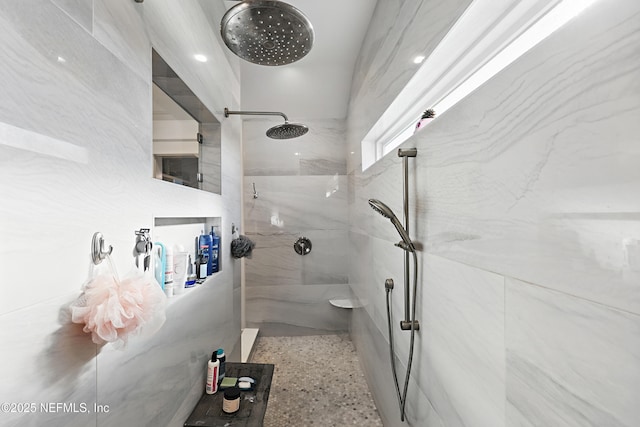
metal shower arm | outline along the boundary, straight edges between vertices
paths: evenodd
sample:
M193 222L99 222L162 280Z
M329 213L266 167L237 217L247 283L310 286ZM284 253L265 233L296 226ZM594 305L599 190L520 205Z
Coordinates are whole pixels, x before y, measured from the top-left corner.
M284 113L280 112L272 112L250 111L233 111L227 110L229 109L225 107L224 112L225 117L229 117L229 115L278 115L283 117L286 123L287 121L288 123L288 118Z

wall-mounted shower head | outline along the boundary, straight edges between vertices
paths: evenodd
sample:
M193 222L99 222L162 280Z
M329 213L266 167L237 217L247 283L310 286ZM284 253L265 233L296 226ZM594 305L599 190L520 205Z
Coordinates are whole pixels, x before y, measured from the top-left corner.
M226 12L221 21L221 35L227 47L235 54L245 60L259 65L274 66L285 65L300 60L309 53L314 41L314 31L310 21L302 12L293 6L282 1L266 0L245 0L232 7Z
M266 131L267 136L273 139L289 139L298 137L303 135L307 133L309 129L306 125L302 124L292 123L286 122L283 124L274 126Z
M266 135L270 138L275 139L289 139L302 136L308 132L308 128L305 124L289 123L287 116L281 112L242 111L231 111L226 108L224 110L225 117L229 117L229 115L277 115L282 116L285 120L284 124L274 126L266 131Z
M415 252L415 248L408 234L395 215L391 209L381 201L374 199L369 199L368 203L374 210L383 216L391 221L400 235L403 244L398 244L398 246L410 252Z

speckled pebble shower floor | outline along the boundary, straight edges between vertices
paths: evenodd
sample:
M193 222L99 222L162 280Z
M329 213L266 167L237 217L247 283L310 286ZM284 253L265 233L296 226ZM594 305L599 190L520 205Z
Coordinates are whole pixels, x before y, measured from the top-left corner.
M273 363L275 367L267 409L263 427L300 427L311 426L315 427L346 426L371 427L383 426L359 364L353 344L347 335L318 335L312 336L278 337L258 337L251 360L254 363Z

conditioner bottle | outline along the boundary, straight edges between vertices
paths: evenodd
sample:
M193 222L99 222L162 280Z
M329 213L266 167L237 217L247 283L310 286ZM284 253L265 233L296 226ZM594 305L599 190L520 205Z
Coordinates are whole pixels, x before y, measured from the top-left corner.
M218 386L218 379L220 363L217 358L217 351L212 354L211 360L208 361L207 377L206 382L206 390L205 390L207 394L213 394L217 392Z

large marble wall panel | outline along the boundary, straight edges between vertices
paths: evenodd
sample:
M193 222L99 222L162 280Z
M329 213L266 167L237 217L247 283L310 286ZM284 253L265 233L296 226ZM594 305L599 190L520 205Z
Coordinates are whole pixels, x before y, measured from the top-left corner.
M350 297L350 291L348 286L344 284L320 284L315 286L295 285L257 286L247 289L246 304L247 308L246 317L248 327L260 327L260 334L273 335L287 335L296 330L303 330L304 334L344 332L348 330L348 325L350 309L339 308L330 304L330 299L344 299Z
M82 326L69 323L68 313L64 309L77 295L71 294L0 315L0 339L2 343L0 351L2 385L0 389L0 402L17 405L0 413L0 424L4 426L28 426L37 427L42 425L83 427L96 425L96 415L93 411L94 404L98 402L95 388L96 359L99 349L82 330ZM27 412L18 405L35 404L35 408L29 407ZM58 406L59 403L68 405L67 409ZM81 412L83 407L91 412Z
M150 46L160 46L167 61L216 114L239 100L239 83L215 33L197 1L175 3L163 8L164 2L95 2L58 0L41 2L29 1L0 4L0 51L5 59L0 66L4 89L0 106L0 180L0 199L11 201L0 205L0 264L4 278L0 283L5 298L0 299L0 322L11 357L51 368L37 379L29 369L14 369L3 374L2 395L39 400L70 402L96 400L96 392L112 401L112 385L131 398L124 406L101 419L48 414L19 419L20 425L73 425L130 424L129 406L167 405L154 419L157 425L181 425L200 395L202 380L199 375L171 376L176 393L156 394L153 402L143 393L136 393L134 376L118 375L118 366L134 366L136 360L155 359L144 373L161 387L162 375L156 367L190 366L191 355L168 335L171 331L214 331L209 335L182 344L196 348L219 345L232 347L240 332L239 300L232 291L240 275L226 245L222 245L221 262L223 271L216 276L216 311L224 314L224 320L212 314L211 302L200 299L184 306L185 316L170 316L164 328L151 340L161 351L152 355L143 344L132 339L132 345L122 353L105 346L97 352L89 337L57 319L57 311L77 295L89 272L91 236L98 230L114 248L113 259L121 275L133 267L131 252L135 241L134 230L153 226L153 216L222 217L222 242L231 242L231 223L240 224L241 166L239 121L222 122L222 174L226 192L220 196L151 179L151 93ZM202 67L191 61L189 45L207 45L214 59ZM102 382L96 372L98 365L119 380ZM48 351L68 361L49 362ZM192 312L210 313L197 316L198 325L191 324ZM146 391L153 388L153 382L145 382ZM86 356L88 342L93 355ZM177 308L187 300L175 301Z
M150 48L151 44L146 32L144 21L143 6L127 0L95 0L93 17L94 27L93 36L122 61L134 70L139 75L147 81L151 62Z
M348 241L346 231L338 230L312 230L303 234L312 242L312 250L306 255L302 256L295 252L293 245L300 235L291 233L272 235L251 234L247 235L256 245L252 252L252 256L245 261L247 266L246 279L251 286L298 285L331 284L348 283L348 261L344 256Z
M506 290L506 299L507 403L507 426L636 426L640 417L640 395L637 389L640 378L640 316L513 279L508 279Z
M417 316L421 326L413 376L419 378L418 384L425 389L434 407L448 426L511 426L505 421L505 387L504 280L502 276L438 257L425 254L421 259L423 270L418 295L422 307ZM398 357L405 361L408 344L405 337L404 343L399 340ZM396 336L409 335L397 329Z
M334 175L318 176L245 176L244 182L245 210L245 232L265 234L299 233L308 230L346 230L347 219L346 198L346 176ZM253 198L253 184L259 197Z
M344 142L345 120L305 120L304 124L309 127L308 133L298 138L286 140L274 140L267 137L265 133L271 127L279 124L282 120L279 116L275 116L271 120L259 119L244 119L243 129L245 160L244 167L245 175L261 176L266 175L286 176L293 175L344 175L346 171L346 148Z
M92 0L52 0L50 1L59 7L81 26L91 33L93 30L93 19L94 5Z
M372 252L369 235L358 233L349 231L349 272L348 282L354 294L354 296L365 308L368 304L368 293L373 283L372 272L369 261L372 256Z
M540 44L406 143L418 147L417 194L417 240L427 243L430 252L631 311L640 314L640 265L635 257L639 228L637 199L629 196L640 190L640 173L636 165L640 158L637 142L640 125L636 118L640 110L640 83L637 78L640 61L638 50L640 39L640 6L637 2L620 0L613 3L597 3Z

